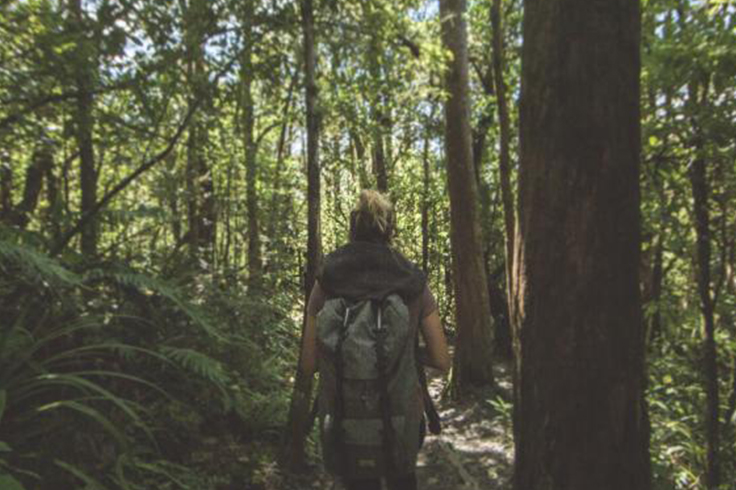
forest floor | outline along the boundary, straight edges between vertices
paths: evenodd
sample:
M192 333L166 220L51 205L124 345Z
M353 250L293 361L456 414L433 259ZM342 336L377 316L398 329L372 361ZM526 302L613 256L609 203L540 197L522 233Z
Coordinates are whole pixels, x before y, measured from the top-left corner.
M428 434L418 461L417 473L420 490L501 490L510 488L510 481L513 458L513 442L511 422L511 374L509 365L498 364L494 369L496 375L497 387L473 392L464 402L457 402L441 397L446 378L429 372L430 391L436 403L442 422L442 433L437 436ZM302 490L318 488L325 490L343 490L343 486L325 473L316 464L309 473L298 476L279 475L264 486L268 490Z

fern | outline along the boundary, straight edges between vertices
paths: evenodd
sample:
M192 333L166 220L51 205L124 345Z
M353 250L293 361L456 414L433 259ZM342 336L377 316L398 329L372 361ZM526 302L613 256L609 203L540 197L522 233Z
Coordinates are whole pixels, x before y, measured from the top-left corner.
M201 377L202 378L221 386L226 386L230 381L229 377L220 362L200 352L186 348L180 348L169 346L165 346L160 349L162 354L178 365Z
M221 400L225 411L229 411L232 406L232 399L227 389L231 381L230 377L220 362L200 352L185 348L180 348L169 346L164 346L160 349L162 354L181 367L197 375L201 378L213 384L218 389L221 394Z
M0 266L7 275L16 275L18 269L25 279L34 284L65 286L70 287L82 285L82 278L67 269L57 261L45 255L30 248L13 243L7 240L0 240Z
M121 271L112 271L97 269L86 274L85 279L89 281L107 279L124 286L134 288L145 294L157 294L169 301L195 324L211 337L221 341L227 340L222 334L212 323L210 319L200 307L187 300L184 293L178 288L170 283L148 275L129 270Z

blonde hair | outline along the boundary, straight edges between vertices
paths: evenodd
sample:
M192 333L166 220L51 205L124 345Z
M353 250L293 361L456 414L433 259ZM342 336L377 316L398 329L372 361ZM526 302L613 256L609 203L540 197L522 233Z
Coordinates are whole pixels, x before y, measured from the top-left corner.
M351 214L351 240L358 240L390 242L394 231L395 223L393 205L387 197L378 191L372 190L362 190L359 195L355 208Z

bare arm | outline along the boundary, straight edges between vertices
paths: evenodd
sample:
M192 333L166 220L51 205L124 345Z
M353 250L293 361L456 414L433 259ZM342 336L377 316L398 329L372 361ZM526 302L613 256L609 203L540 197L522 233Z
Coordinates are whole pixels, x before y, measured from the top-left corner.
M421 323L421 331L427 347L427 355L426 364L443 372L449 371L451 364L447 343L444 333L439 315L437 309L423 319Z
M305 376L310 377L316 372L316 317L312 315L307 316L302 344L300 367L300 368Z

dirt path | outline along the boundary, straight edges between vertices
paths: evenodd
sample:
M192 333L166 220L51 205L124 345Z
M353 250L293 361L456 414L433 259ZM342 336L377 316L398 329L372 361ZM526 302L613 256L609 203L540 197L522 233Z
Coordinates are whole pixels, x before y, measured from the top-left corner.
M500 365L495 368L498 387L495 391L491 389L475 393L462 403L439 399L445 378L434 376L430 377L430 390L435 400L441 400L436 404L442 420L442 433L438 436L428 435L418 461L417 473L420 490L504 490L509 488L513 456L513 449L510 406L511 394L510 374L508 367ZM293 490L320 489L343 490L342 486L316 467L310 474L297 477L282 477L265 487L269 490Z
M462 403L441 400L437 407L443 422L443 430L439 436L428 436L418 462L417 472L420 490L490 490L511 488L509 484L513 459L513 449L510 405L511 387L508 369L502 365L496 368L498 391L488 390L475 393ZM430 380L430 389L434 399L438 401L444 379L435 377Z

